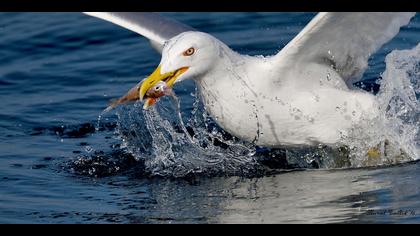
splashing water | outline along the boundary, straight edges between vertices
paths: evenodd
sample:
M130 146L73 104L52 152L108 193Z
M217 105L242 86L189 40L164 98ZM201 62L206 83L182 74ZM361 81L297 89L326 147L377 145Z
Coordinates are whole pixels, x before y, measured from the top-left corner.
M341 147L332 148L324 146L302 149L286 149L282 150L262 149L250 143L246 143L231 136L220 128L215 123L206 112L196 89L193 107L190 115L184 118L180 108L180 101L175 97L171 98L165 97L155 106L145 111L139 103L117 112L118 118L118 127L117 131L123 140L123 146L138 160L145 161L146 171L151 175L181 177L191 174L224 175L251 175L267 169L262 163L259 153L263 153L265 157L272 158L281 155L289 166L296 167L336 168L373 166L400 163L406 161L419 159L419 107L418 100L420 91L418 82L420 58L420 44L412 50L393 51L386 58L386 71L382 74L381 89L377 96L380 107L381 115L377 120L368 120L363 124L359 124L351 130L350 135L344 140L345 148ZM377 149L375 155L368 156L367 152L373 147Z
M420 43L415 48L408 50L394 51L386 57L387 68L383 75L383 79L381 91L378 97L381 104L381 108L385 111L385 115L387 119L387 125L393 134L397 134L397 139L400 146L405 148L409 155L416 159L420 158L419 153L420 136L419 127L420 105L419 107L420 89L419 79L420 77Z
M123 138L124 146L137 158L145 161L146 169L151 175L181 177L191 174L222 175L231 175L236 174L245 175L250 174L258 170L259 166L252 155L255 151L255 147L244 143L228 135L214 124L203 109L203 105L196 99L187 128L184 123L177 98L172 98L173 106L168 105L171 99L167 97L160 100L159 104L145 111L141 109L141 105L137 103L127 111L119 112L118 131Z
M410 50L395 50L386 56L386 70L382 73L382 77L380 90L376 97L379 105L380 115L376 120L370 120L353 128L350 137L346 141L351 150L350 154L352 167L374 166L394 164L419 159L419 118L420 112L419 101L420 87L419 83L420 73L420 43L416 47ZM365 154L374 146L377 152L369 157Z

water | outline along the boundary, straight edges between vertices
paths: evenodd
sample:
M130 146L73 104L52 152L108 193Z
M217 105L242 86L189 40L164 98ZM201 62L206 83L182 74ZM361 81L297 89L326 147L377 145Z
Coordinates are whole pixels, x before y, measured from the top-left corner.
M119 97L155 68L161 56L149 47L147 40L117 26L77 13L1 13L0 19L0 95L2 106L0 115L0 223L234 223L238 222L325 223L345 222L358 223L420 223L420 163L415 161L418 150L419 47L420 15L416 16L397 36L370 59L361 87L377 93L380 82L383 89L377 94L384 109L384 119L372 124L355 129L355 134L371 133L388 138L410 152L410 158L401 159L382 157L377 161L367 163L357 155L342 161L336 151L321 147L308 150L266 150L237 140L221 130L204 114L196 93L194 84L187 81L174 88L180 104L178 113L176 100L165 98L147 112L141 111L142 104L131 104L102 115L110 99ZM273 55L298 33L315 13L164 13L200 30L213 34L239 52L254 55ZM376 140L358 139L348 143L358 148Z

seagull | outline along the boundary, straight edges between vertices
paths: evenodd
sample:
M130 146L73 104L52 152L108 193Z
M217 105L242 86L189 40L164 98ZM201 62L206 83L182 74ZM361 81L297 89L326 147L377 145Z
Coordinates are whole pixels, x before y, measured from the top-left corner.
M356 124L374 119L380 115L379 105L373 94L353 87L354 82L360 80L366 68L369 57L384 44L390 40L399 32L400 28L408 23L415 13L347 12L320 12L305 26L301 32L276 54L271 56L250 56L237 53L216 37L155 13L125 12L85 12L85 14L105 20L135 32L149 39L152 47L162 54L161 61L153 73L127 93L126 100L144 100L148 91L158 83L163 81L170 87L182 81L191 79L195 82L206 110L220 127L237 137L264 147L331 145L337 145Z

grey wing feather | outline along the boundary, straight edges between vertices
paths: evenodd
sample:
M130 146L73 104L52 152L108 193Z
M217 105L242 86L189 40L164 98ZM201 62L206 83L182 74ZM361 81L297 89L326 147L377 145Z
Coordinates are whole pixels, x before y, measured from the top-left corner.
M105 20L113 23L135 32L149 39L151 42L152 47L161 52L164 44L167 40L183 32L190 31L196 31L195 29L179 22L175 20L167 18L155 13L143 12L84 12L85 14Z
M350 87L352 83L360 79L367 66L368 59L373 53L397 34L402 26L406 25L415 14L407 12L388 12L384 13L378 12L337 12L335 13L320 13L282 50L276 56L281 57L288 56L296 63L307 63L312 62L324 64L335 69Z

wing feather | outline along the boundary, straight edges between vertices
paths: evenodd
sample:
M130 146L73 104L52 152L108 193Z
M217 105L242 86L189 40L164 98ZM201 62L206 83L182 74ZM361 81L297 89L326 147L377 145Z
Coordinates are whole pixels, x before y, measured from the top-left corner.
M302 63L307 64L313 62L334 68L344 80L349 87L360 78L367 67L369 57L384 44L394 37L399 31L402 26L406 25L415 14L407 12L345 12L325 13L320 13L290 42L274 57L288 57L294 63Z
M167 18L155 13L145 12L84 12L85 14L105 20L123 27L127 29L135 32L149 39L153 48L160 52L162 49L165 42L169 39L183 32L188 31L196 31L192 28L175 20Z

